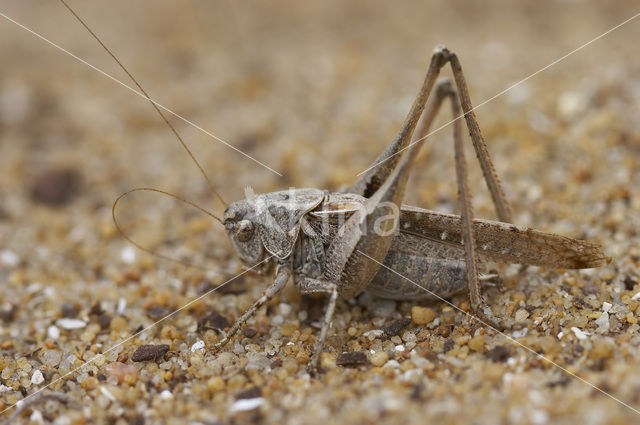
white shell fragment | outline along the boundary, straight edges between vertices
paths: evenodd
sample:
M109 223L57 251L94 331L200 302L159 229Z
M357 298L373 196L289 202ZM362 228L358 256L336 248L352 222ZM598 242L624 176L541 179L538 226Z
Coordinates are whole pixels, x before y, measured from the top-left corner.
M164 390L159 395L162 400L168 400L173 398L173 394L168 390Z
M19 257L12 251L8 249L7 249L0 251L0 263L1 263L5 266L10 267L14 267L18 265L20 261Z
M131 264L135 262L137 255L135 249L132 247L128 246L124 248L123 248L121 252L121 261L127 264Z
M77 319L65 318L61 318L56 321L56 325L61 327L64 329L70 330L84 328L87 324L83 320Z
M194 352L198 350L204 349L205 345L205 343L203 340L199 340L191 346L191 352Z
M599 318L595 320L595 322L598 326L598 330L601 332L608 332L610 328L610 319L608 311L604 311L600 316Z
M265 401L265 399L261 397L245 399L240 399L235 402L230 408L230 412L233 413L253 410L261 406Z
M53 325L48 327L47 333L48 335L51 339L56 340L58 339L60 335L60 331L58 327Z
M41 371L37 369L36 369L32 375L31 379L31 383L37 385L38 385L44 382L44 377Z
M115 402L116 400L115 396L105 387L103 386L100 387L100 392L106 397L110 400Z
M579 340L583 340L587 339L589 334L586 332L576 327L572 327L571 330Z

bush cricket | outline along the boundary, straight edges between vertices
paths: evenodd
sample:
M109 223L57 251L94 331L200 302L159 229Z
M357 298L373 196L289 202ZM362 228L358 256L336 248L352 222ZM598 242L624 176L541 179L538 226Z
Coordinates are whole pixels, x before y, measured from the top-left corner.
M494 168L472 107L467 86L458 57L444 46L435 49L419 92L398 134L369 170L344 192L331 192L318 189L293 189L259 195L250 194L246 199L226 204L207 178L216 195L226 206L223 219L212 216L224 226L234 249L243 263L263 274L275 273L275 278L262 295L231 327L214 349L223 347L255 313L281 290L291 278L302 294L325 294L328 299L320 333L316 339L310 366L316 372L339 295L349 299L367 290L377 296L400 300L419 300L448 297L464 290L468 291L472 311L484 323L497 328L499 322L481 296L478 260L488 260L553 268L574 269L600 267L607 259L599 245L511 224L511 211ZM446 99L451 106L456 176L461 215L450 215L402 204L409 175L422 143L411 143L425 138L436 115ZM474 219L463 148L461 116L464 118L499 220ZM131 74L68 5L61 1L122 68L152 104L206 178L206 174L172 125ZM448 64L452 67L455 85L447 79L438 80L440 70ZM113 204L115 225L115 206L122 196L137 190L156 190L139 187L121 195ZM412 139L420 119L422 123L416 138Z

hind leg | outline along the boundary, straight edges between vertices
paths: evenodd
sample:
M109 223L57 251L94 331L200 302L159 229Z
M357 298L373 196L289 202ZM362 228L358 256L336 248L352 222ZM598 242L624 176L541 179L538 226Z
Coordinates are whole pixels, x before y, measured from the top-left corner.
M426 89L426 96L429 96L441 69L448 62L451 66L458 91L460 102L464 115L458 114L453 117L453 124L464 116L487 186L490 190L498 219L504 222L512 222L512 216L511 209L507 201L501 184L494 167L475 115L461 65L457 55L443 46L438 46L433 54L423 87ZM373 166L364 172L351 189L351 193L356 193L368 198L376 191L391 173L395 165L400 158L400 153L410 147L414 147L413 155L417 155L422 142L428 137L430 128L434 118L440 107L442 101L446 95L446 88L449 83L445 81L436 84L435 98L425 110L421 129L414 141L410 142L408 138L396 138L376 160Z

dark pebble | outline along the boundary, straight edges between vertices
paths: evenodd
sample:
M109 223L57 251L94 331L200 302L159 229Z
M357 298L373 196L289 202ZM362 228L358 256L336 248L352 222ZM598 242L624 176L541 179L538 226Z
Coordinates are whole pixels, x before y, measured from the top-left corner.
M13 321L15 317L15 315L17 311L17 306L16 306L12 304L8 308L4 308L0 309L0 320L7 323Z
M242 391L241 391L236 394L236 398L237 400L242 399L248 399L261 397L262 393L261 388L256 386L255 386Z
M449 337L449 336L451 332L451 326L449 325L441 325L436 329L436 333L440 336L444 337L445 338Z
M99 325L100 325L102 330L108 329L110 326L111 318L112 317L106 314L102 314L98 316L97 317L97 321Z
M598 285L592 282L589 282L584 285L582 289L582 293L586 296L591 295L599 295L600 293L600 289Z
M283 363L282 359L278 358L275 358L270 364L271 369L275 369L281 367Z
M128 420L128 425L143 425L145 424L145 420L144 416L140 415L136 415Z
M570 381L571 380L567 377L563 377L558 380L547 383L547 386L552 388L557 387L565 387Z
M157 306L153 306L146 311L147 316L150 318L155 320L160 319L164 317L169 313L169 309Z
M414 349L417 354L433 362L437 360L437 356L439 354L429 348L421 345L419 345Z
M493 348L489 350L484 355L495 362L505 362L510 356L510 350L507 346L501 345Z
M424 386L421 384L417 384L415 385L414 385L409 394L410 399L414 401L420 401L423 399L422 395L424 390Z
M198 330L214 329L220 331L226 328L230 327L230 323L228 319L218 313L213 311L199 319L198 324Z
M386 336L391 337L399 334L405 327L411 323L411 318L403 318L395 321L383 328L383 332L384 332Z
M143 345L139 347L133 354L132 361L137 362L151 360L155 360L164 356L169 350L169 345L163 344L161 345Z
M78 315L78 311L74 305L70 303L64 303L61 308L61 313L62 317L67 318L74 318Z
M628 276L626 276L623 282L626 290L631 291L636 286L637 282L637 281Z
M342 354L336 359L336 364L340 366L353 367L366 364L367 360L366 354L363 352L347 352Z
M448 339L444 342L443 351L445 353L453 349L455 345L454 341L452 339Z
M37 176L33 181L31 185L31 197L33 201L40 203L51 205L62 205L70 201L77 194L80 184L80 175L74 169L53 169L44 172Z
M245 328L242 331L243 336L244 336L248 338L252 338L257 335L257 330L253 328L249 327Z
M91 307L89 311L89 315L100 315L104 313L104 310L103 310L100 302L95 302Z

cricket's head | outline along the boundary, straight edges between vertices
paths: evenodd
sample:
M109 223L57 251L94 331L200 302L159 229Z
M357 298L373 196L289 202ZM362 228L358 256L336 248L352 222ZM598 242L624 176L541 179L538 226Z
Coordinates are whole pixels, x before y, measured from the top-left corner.
M257 214L255 204L246 199L231 203L227 208L224 214L223 223L233 246L238 255L245 265L250 267L254 266L263 260L265 255L265 251L258 232L257 225Z

